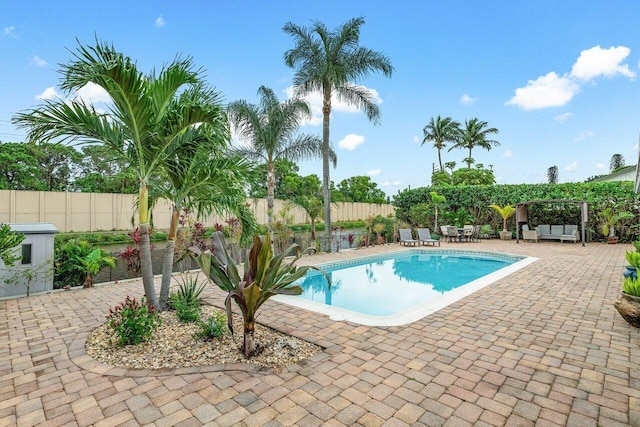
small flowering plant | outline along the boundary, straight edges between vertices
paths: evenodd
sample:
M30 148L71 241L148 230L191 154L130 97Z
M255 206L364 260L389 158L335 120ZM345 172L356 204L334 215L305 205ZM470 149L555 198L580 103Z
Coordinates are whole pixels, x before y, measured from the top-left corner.
M124 302L112 309L107 317L109 326L118 334L119 339L118 344L122 346L127 345L138 344L149 339L154 331L160 324L161 320L157 312L153 308L149 308L146 303L144 298L140 301L127 296Z

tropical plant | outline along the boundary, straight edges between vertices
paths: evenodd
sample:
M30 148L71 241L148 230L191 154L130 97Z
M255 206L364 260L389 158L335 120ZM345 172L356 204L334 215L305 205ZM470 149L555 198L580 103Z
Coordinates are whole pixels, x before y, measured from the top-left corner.
M205 288L205 283L199 283L197 274L184 273L181 277L181 282L177 290L169 296L169 306L174 309L178 318L182 322L194 322L199 320L201 301L200 296Z
M288 246L294 235L293 231L291 227L293 223L294 216L291 212L292 205L286 204L277 214L274 222L272 225L273 239L274 249L276 254L282 253Z
M8 267L13 265L17 261L21 259L21 256L16 254L16 248L21 244L26 235L12 231L9 224L0 223L0 260Z
M154 187L158 194L172 202L172 215L170 220L168 237L163 260L161 286L159 300L160 308L166 309L175 257L175 250L180 214L183 210L196 211L199 217L204 217L214 213L221 215L231 212L239 219L244 240L248 240L257 230L257 222L253 213L246 205L244 188L246 184L254 179L252 167L247 160L231 153L228 147L229 141L228 132L217 132L213 129L226 128L226 118L221 107L219 111L218 123L212 123L211 129L204 127L191 128L180 135L175 155L166 159L163 168L167 179L162 181L160 185ZM216 97L209 102L218 102Z
M300 207L304 210L308 217L310 221L311 225L311 240L316 240L316 221L322 217L323 211L323 207L321 199L312 195L308 196L299 196L292 200L292 203Z
M99 272L102 267L108 266L115 269L116 263L116 259L100 248L95 248L85 255L74 254L73 259L76 263L76 265L81 274L85 277L83 285L84 288L92 287L93 283L93 276Z
M637 297L640 297L640 279L632 277L625 277L623 280L623 284L622 289L625 294Z
M380 53L359 45L360 27L366 22L362 16L348 21L331 32L322 22L315 22L311 28L302 27L289 22L283 27L283 31L294 39L295 47L285 52L284 59L287 66L296 69L293 80L296 95L304 96L316 92L321 92L323 100L323 134L322 138L324 215L325 229L325 246L330 252L331 232L331 205L329 163L331 158L330 135L330 117L332 109L332 97L335 93L337 98L363 110L369 120L377 123L381 115L374 92L363 86L355 84L358 79L366 77L375 72L381 71L387 77L391 76L393 68L388 57Z
M133 345L138 344L149 339L156 328L161 324L161 320L158 314L153 307L148 305L143 298L140 302L134 298L127 296L125 301L109 311L107 318L109 327L113 329L119 338L118 345Z
M271 227L273 220L274 193L275 183L274 164L276 160L281 159L296 161L322 157L323 151L322 141L318 137L306 134L296 134L304 120L311 117L309 106L303 99L293 98L280 103L272 89L262 86L257 91L261 99L259 105L250 104L243 100L234 102L228 105L229 118L240 138L249 145L237 148L237 152L242 156L251 160L266 161L266 167L268 227ZM336 154L330 149L329 154L335 168L336 162Z
M106 266L115 267L116 261L109 253L96 247L84 240L79 241L72 239L62 244L55 243L54 248L54 263L55 269L54 286L58 288L65 286L73 286L81 283L86 287L91 287L93 282L93 277L102 267Z
M300 295L303 289L293 283L304 276L309 269L321 270L313 266L296 266L295 264L302 254L300 247L294 244L277 256L273 255L271 236L268 232L263 242L258 236L254 237L253 245L245 262L242 277L238 273L237 267L232 263L227 264L222 260L229 259L225 247L222 254L212 254L209 250L197 256L198 263L209 280L228 293L225 301L228 329L233 333L231 300L234 300L242 313L244 329L244 351L245 357L250 358L256 349L255 336L255 321L258 310L269 298L275 295ZM296 255L289 263L284 263L284 258L292 253ZM324 273L330 285L330 278Z
M463 208L459 208L453 212L453 210L442 213L443 222L450 225L454 225L457 227L463 227L464 225L471 224L475 223L475 218L471 215L467 209Z
M439 230L438 225L438 214L439 206L446 201L446 197L438 194L437 192L433 191L430 192L431 201L433 204L435 209L435 213L434 230Z
M61 88L68 93L73 93L88 85L96 85L107 93L110 99L106 112L98 111L93 105L85 103L80 97L47 101L39 108L14 116L13 121L19 128L27 129L29 141L47 142L52 140L102 144L127 165L131 165L139 184L138 219L140 230L140 253L142 278L147 304L159 308L153 277L149 236L150 223L149 200L149 185L152 178L157 178L167 160L174 157L183 143L196 144L192 138L185 138L184 134L197 127L198 131L210 134L227 133L226 121L221 119L220 106L210 101L215 99L214 92L202 83L202 71L194 68L191 58L177 57L159 72L141 73L132 59L117 51L110 45L97 41L95 46L79 46L71 62L61 67L60 71L63 76Z
M492 204L488 206L495 210L502 217L503 221L503 232L507 232L507 219L515 214L515 208L511 205L506 205L502 207L496 204Z
M634 218L633 213L627 211L623 211L619 213L615 213L614 208L608 207L603 209L600 214L602 231L603 235L609 237L615 237L615 227L620 221L625 219Z
M640 252L634 251L626 251L625 256L626 259L630 266L638 268L640 268Z
M429 123L423 128L423 138L422 145L429 141L433 141L433 147L437 149L438 155L439 171L443 171L444 169L441 156L441 150L445 148L447 142L455 142L459 139L461 134L460 123L454 120L450 117L441 118L439 115L435 120L431 116Z
M465 120L465 127L461 129L461 133L459 138L452 147L449 148L449 151L456 148L468 150L468 157L464 160L467 164L467 168L470 169L473 162L472 153L472 148L479 147L487 150L491 150L492 146L500 146L499 142L488 138L489 135L494 134L498 134L498 129L494 128L489 128L487 121L482 121L476 118L469 120Z

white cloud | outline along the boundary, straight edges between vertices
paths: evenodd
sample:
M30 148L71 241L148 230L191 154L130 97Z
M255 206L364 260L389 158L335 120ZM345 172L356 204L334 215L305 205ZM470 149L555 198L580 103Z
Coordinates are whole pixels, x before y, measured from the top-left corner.
M597 168L595 169L601 170L606 169L606 165L602 163L597 163L595 167Z
M421 142L420 138L418 136L414 136L413 138L413 142L416 143L416 144Z
M8 36L12 38L17 38L17 35L15 31L15 27L14 26L4 27L4 35Z
M155 21L155 25L158 27L161 27L165 25L165 21L162 16L161 14Z
M612 47L608 49L604 49L599 46L596 46L590 49L583 50L571 70L571 76L584 81L587 81L599 76L612 77L618 75L622 75L632 79L636 77L636 73L630 70L628 64L621 64L630 53L630 49L624 46Z
M526 110L530 110L564 105L572 99L579 91L579 85L565 76L560 77L555 72L551 72L546 75L542 76L535 80L529 80L527 86L515 90L515 96L505 104L510 105L515 105Z
M585 139L589 139L593 138L594 134L592 131L580 131L577 137L575 139L574 137L574 142L581 142L587 140Z
M556 116L555 115L555 120L560 123L565 123L569 118L573 116L573 113L567 112L564 113Z
M47 65L47 61L37 56L33 56L31 60L31 64L42 67L43 66Z
M63 99L63 96L58 93L55 89L55 87L47 87L42 93L35 96L36 101L37 100L51 100L55 98L58 98Z
M624 46L612 47L608 49L604 49L598 46L582 51L572 67L571 72L560 76L555 72L551 72L534 80L529 80L526 86L515 90L515 96L506 103L506 105L515 105L526 110L560 106L565 105L580 91L580 83L585 83L597 77L614 77L620 74L634 80L636 73L630 69L628 65L622 63L630 53L630 49ZM569 117L560 115L555 120L564 120Z
M475 103L478 99L477 97L474 98L467 94L463 94L460 99L460 103L464 105L471 105Z
M578 163L575 161L569 165L565 166L563 170L571 172L579 170L578 169Z
M377 176L381 174L381 169L377 168L379 169L375 169L367 171L367 175L372 176Z
M322 114L323 98L321 92L314 92L302 98L309 104L312 117L301 124L302 125L318 126L322 124ZM339 99L333 94L331 101L332 113L338 112L355 113L359 111L355 105L349 104ZM371 92L375 103L379 105L383 103L383 101L376 90L362 86L365 89ZM294 96L294 87L289 85L285 90L288 100Z
M506 150L502 155L503 158L511 158L513 155L512 151L510 150Z
M107 103L111 101L111 99L107 92L100 86L91 82L90 82L75 92L72 97L74 99L78 99L82 100L85 104Z
M364 143L365 137L361 135L349 134L339 141L339 148L344 149L349 151L353 151L360 145Z
M404 186L404 182L400 180L396 180L392 182L388 181L385 181L379 184L381 188L382 187L397 187Z

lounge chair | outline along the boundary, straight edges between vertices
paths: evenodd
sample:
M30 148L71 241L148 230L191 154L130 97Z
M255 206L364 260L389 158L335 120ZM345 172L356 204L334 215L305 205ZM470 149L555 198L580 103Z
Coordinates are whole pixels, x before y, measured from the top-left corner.
M428 245L432 245L435 246L437 242L437 245L440 246L440 241L432 238L430 232L429 228L418 228L417 231L418 235L418 239L420 242L420 244Z
M420 244L419 240L417 240L413 239L412 233L410 229L399 229L399 237L400 235L399 243L406 246L406 245L410 244L415 246L416 244Z

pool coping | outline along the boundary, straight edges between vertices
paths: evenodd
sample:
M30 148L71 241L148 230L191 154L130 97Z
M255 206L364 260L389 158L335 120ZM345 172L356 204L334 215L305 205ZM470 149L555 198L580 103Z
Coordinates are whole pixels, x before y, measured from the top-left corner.
M386 327L407 325L430 315L523 268L538 260L538 258L499 252L451 249L443 249L433 250L414 248L395 252L394 254L410 253L447 254L485 255L517 258L523 258L514 263L481 277L455 289L439 297L391 315L379 316L365 314L338 307L330 306L294 296L276 295L271 299L285 304L329 316L330 320L337 321L346 321L367 326L379 326ZM350 260L318 264L317 267L355 264L364 260L382 258L382 254L355 258Z

